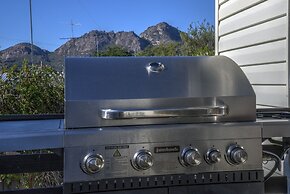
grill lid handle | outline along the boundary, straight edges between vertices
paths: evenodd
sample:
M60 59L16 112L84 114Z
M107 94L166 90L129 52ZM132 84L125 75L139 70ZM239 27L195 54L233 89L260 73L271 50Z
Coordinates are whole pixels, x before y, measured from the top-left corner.
M120 110L108 109L101 109L101 118L107 120L128 119L136 119L157 118L182 117L203 117L220 116L224 116L228 115L229 111L228 106L224 105L223 106L203 107L194 107L184 108L162 109L149 110L133 109L124 109Z

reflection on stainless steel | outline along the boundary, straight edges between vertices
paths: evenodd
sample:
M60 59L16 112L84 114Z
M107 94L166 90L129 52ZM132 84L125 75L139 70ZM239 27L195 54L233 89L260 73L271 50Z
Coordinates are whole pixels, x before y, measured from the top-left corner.
M262 193L263 189L261 131L261 124L256 123L255 93L248 80L236 63L226 57L217 56L213 57L147 57L103 58L66 58L65 115L64 157L65 161L64 178L65 194L78 193L96 193L100 192L119 193L125 192L130 194L150 191L140 189L151 189L150 193L158 188L165 189L163 193L204 193L202 192L190 192L189 188L204 187L211 187L215 188L219 185L228 186L229 184L238 185L225 192L211 192L215 194L223 193L227 194L234 193L239 189L243 193ZM183 192L182 188L189 192Z
M140 125L178 123L207 122L225 122L248 121L255 121L256 117L256 101L255 94L247 78L238 66L233 61L228 58L220 56L215 56L211 57L126 57L120 58L116 57L112 58L66 58L65 101L65 128L72 128L101 127L109 126ZM103 119L100 115L100 110L112 109L113 110L149 110L182 109L194 107L218 107L220 106L227 106L229 110L224 116L218 117L213 116L207 117L195 117L191 118L186 116L178 117L161 117L155 118L150 117L135 119ZM166 65L166 69L160 73L153 73L149 76L144 68L154 61Z
M206 152L205 157L206 162L209 162L207 163L212 164L217 163L221 161L221 156L222 158L221 154L220 150L219 150L215 148L211 148Z
M164 69L165 71L165 65L160 62L152 62L148 64L146 68L148 72L148 74L153 73L159 73L163 71Z
M98 154L94 155L95 154L87 154L89 155L85 156L81 164L81 167L84 172L88 174L94 174L98 172L102 169L103 169L105 161L104 160L102 155Z
M228 147L226 155L227 160L230 164L237 165L242 164L246 162L248 158L248 154L243 147L237 144L233 144Z
M229 111L227 106L222 106L218 107L192 107L180 109L170 109L148 110L119 110L105 109L101 110L101 115L102 119L127 119L148 118L157 118L178 117L200 117L219 116L223 116L227 115Z
M180 155L180 161L183 166L188 167L197 166L201 164L202 160L201 154L199 152L197 148L187 147L183 149Z
M146 170L152 167L153 165L153 159L152 154L149 150L145 150L143 149L141 150L140 150L134 154L132 162L132 166L137 170Z

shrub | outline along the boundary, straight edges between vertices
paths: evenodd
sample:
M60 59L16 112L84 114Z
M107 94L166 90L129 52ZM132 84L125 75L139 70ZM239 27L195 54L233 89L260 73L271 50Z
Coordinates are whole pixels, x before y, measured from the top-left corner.
M9 68L3 67L0 71L0 75L2 75L0 81L1 90L0 91L0 114L36 114L59 113L63 113L64 109L64 94L63 73L57 72L52 68L48 66L38 65L34 65L28 66L25 61L22 66L18 69L16 64L15 66Z

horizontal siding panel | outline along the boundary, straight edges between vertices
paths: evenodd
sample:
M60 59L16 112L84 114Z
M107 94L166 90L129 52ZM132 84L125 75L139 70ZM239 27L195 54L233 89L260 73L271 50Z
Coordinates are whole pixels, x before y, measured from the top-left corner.
M230 57L232 59L239 65L257 64L270 63L280 61L286 61L288 53L287 52L287 44L286 40L282 40L282 41L273 42L256 46L241 49L225 52L221 52L218 54Z
M220 6L219 19L220 20L222 20L232 15L240 12L247 8L251 7L257 4L266 1L264 0L231 0L225 3Z
M244 30L224 36L220 38L219 48L221 52L224 51L238 48L261 43L265 42L279 39L284 38L286 38L287 34L287 19L288 18L285 17L267 22Z
M258 109L263 109L274 108L276 108L270 105L258 105L260 104L256 105L257 110Z
M257 104L274 106L281 107L288 107L288 90L286 86L253 86L253 88L256 94L256 102Z
M287 68L287 64L285 63L280 63L278 64L269 64L265 65L251 66L241 67L244 72L249 80L252 84L287 84L288 80Z
M217 0L219 1L219 5L220 5L230 0Z
M260 23L260 22L269 20L277 17L287 13L287 6L284 6L287 4L287 0L269 0L267 1L237 14L227 19L220 22L219 29L219 36L241 29Z

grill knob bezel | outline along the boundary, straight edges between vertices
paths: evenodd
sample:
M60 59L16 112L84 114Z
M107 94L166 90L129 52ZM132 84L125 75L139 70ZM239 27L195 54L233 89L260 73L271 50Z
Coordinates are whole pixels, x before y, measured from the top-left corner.
M229 145L227 150L226 153L226 159L229 164L234 165L238 165L246 163L248 159L248 155L245 149L241 146L237 144L233 144ZM241 157L240 153L241 155L242 153L243 157ZM239 152L240 154L238 154Z
M200 165L202 162L202 157L198 149L190 146L185 148L184 148L180 154L179 159L182 166L187 167L191 167ZM194 156L191 155L195 154L194 155Z
M131 162L132 165L135 170L141 171L150 169L153 165L154 163L154 159L152 154L149 150L143 149L141 149L135 153Z
M83 159L81 163L81 169L87 174L95 174L101 171L104 167L105 162L103 156L100 154L93 154L89 153L91 154L87 154Z
M219 163L221 161L222 155L219 149L215 148L211 148L206 152L205 157L205 159L208 164L212 164ZM212 154L217 154L216 156Z

